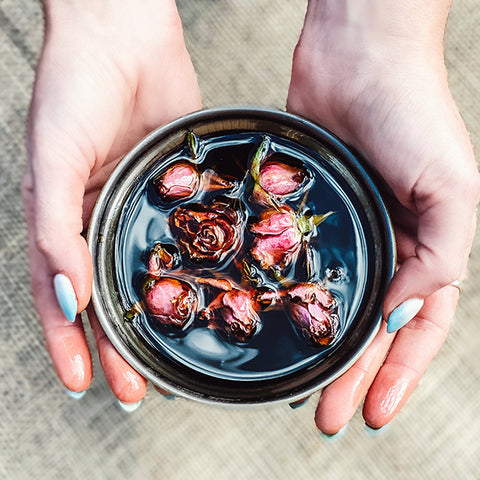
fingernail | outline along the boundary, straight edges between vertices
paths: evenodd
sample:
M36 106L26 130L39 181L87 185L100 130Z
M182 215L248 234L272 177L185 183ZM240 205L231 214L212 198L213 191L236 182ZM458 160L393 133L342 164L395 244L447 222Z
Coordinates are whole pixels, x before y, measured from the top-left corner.
M306 397L306 398L290 403L289 404L290 408L295 409L296 409L306 404L308 401L310 397Z
M54 287L57 299L62 310L67 319L71 322L74 322L76 317L77 311L77 301L74 289L71 282L65 275L61 274L57 274L54 278Z
M387 332L390 333L396 332L398 330L414 318L416 314L420 311L424 303L424 300L419 298L413 298L404 302L395 309L390 315L388 321L387 328Z
M346 430L348 426L348 424L347 424L335 434L328 434L321 432L321 435L324 440L328 442L334 442L340 439L344 435Z
M67 388L65 388L65 393L70 397L73 399L77 400L82 398L85 395L86 391L86 390L79 392L72 391Z
M117 399L118 404L124 411L128 412L132 412L136 410L140 405L141 404L141 400L135 403L126 403L121 401Z
M389 422L383 426L379 428L373 428L365 424L365 432L368 436L373 437L378 436L384 433L390 426Z
M161 394L164 399L169 400L173 400L177 397L173 394Z

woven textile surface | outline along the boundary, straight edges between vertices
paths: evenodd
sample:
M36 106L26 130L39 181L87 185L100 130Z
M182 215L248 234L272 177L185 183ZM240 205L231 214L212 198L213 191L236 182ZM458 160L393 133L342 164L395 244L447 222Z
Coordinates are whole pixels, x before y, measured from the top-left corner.
M466 282L450 335L402 412L380 436L366 436L360 411L353 418L344 436L335 442L325 442L312 422L317 396L295 411L284 405L252 410L213 408L182 399L166 401L151 388L140 408L130 415L119 409L96 359L94 383L81 400L75 401L66 396L50 364L30 292L26 250L26 232L20 197L20 184L25 165L25 122L43 31L41 5L34 0L1 0L0 5L0 468L1 479L93 479L253 479L480 479L480 255L480 239L477 235L470 263L470 279ZM301 28L306 2L302 0L179 1L187 43L197 70L205 107L229 104L254 104L285 108L292 53ZM478 156L480 149L480 12L478 0L460 0L454 3L447 27L446 58L451 87L472 138Z

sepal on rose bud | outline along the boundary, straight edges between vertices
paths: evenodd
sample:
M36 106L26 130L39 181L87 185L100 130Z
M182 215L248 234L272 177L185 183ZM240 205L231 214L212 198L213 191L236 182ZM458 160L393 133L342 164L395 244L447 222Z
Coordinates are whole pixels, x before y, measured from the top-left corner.
M194 132L190 131L187 134L187 144L190 151L191 158L194 159L194 160L198 158L201 144L201 140L200 139Z

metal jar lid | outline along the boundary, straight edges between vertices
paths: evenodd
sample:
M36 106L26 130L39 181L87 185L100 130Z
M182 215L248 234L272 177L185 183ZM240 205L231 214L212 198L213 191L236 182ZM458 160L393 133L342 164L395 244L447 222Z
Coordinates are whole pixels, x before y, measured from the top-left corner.
M263 404L300 399L327 385L347 370L361 355L379 330L383 300L395 267L395 245L392 227L378 188L357 155L329 131L305 119L283 112L263 108L241 107L229 107L199 111L176 120L152 132L133 148L121 161L103 188L93 213L88 234L88 242L93 261L94 273L92 296L95 311L106 334L117 350L130 365L154 384L178 395L205 402L240 405ZM355 196L355 203L365 217L371 243L369 263L371 275L368 288L362 294L361 308L340 340L326 357L297 371L273 378L236 381L210 375L173 360L148 344L130 323L124 320L124 308L119 290L115 264L116 232L122 212L136 184L148 170L166 155L184 144L189 131L200 137L241 132L263 132L291 141L319 155L349 186L349 195Z

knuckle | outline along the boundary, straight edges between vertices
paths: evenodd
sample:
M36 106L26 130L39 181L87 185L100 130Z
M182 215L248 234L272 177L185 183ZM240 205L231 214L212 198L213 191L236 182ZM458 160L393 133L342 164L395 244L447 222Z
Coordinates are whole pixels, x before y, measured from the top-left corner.
M52 244L53 246L52 238L47 227L43 225L35 228L35 243L39 251L43 254L47 256L52 253Z
M444 273L445 284L449 284L453 282L458 280L461 277L463 268L463 264L460 262L447 262Z
M419 315L407 324L404 328L417 332L421 332L428 337L431 341L435 341L439 345L443 344L448 335L450 326L450 317L447 319L443 317L441 318L430 318L425 315Z
M21 182L21 191L22 199L24 203L28 203L30 200L33 194L33 179L32 175L30 171L27 171L24 175Z
M470 169L466 169L463 171L456 173L454 179L452 180L455 191L470 204L471 200L475 204L479 201L480 197L480 174L476 166L474 166Z
M456 259L453 257L447 256L442 252L434 251L421 245L417 250L417 254L420 260L429 272L435 272L435 276L432 278L436 284L437 289L441 288L461 278L464 266L461 258Z
M457 280L461 277L463 268L463 264L462 263L444 259L442 263L442 271L439 277L439 282L441 287L445 286Z

